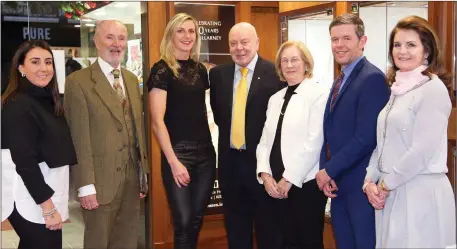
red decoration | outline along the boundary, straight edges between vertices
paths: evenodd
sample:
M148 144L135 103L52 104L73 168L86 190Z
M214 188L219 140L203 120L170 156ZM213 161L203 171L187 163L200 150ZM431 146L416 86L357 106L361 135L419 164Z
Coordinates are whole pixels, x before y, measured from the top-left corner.
M62 2L61 7L59 8L65 12L64 14L67 19L71 19L79 20L79 17L85 14L91 10L97 8L97 3L93 1L81 2L83 1L74 1L72 2ZM98 6L103 6L112 2L108 1L104 1L102 2L98 2L102 4Z
M87 4L88 4L90 8L96 8L96 3L94 2L87 2Z
M64 14L67 19L70 19L72 16L72 14L68 12L64 12L66 13Z
M77 8L76 13L79 17L80 16L84 15L84 11L82 11L78 9Z

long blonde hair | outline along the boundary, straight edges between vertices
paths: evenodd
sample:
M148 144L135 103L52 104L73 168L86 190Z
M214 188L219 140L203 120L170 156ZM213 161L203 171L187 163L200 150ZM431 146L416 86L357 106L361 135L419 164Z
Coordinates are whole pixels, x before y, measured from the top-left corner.
M195 26L196 40L192 49L190 53L190 58L197 62L199 61L201 40L199 32L199 28L196 19L188 14L184 13L178 13L170 20L165 29L164 35L160 45L160 49L161 59L169 66L173 73L174 77L179 77L178 70L180 66L178 62L174 53L174 44L173 39L177 28L183 24L184 22L189 20L193 22Z

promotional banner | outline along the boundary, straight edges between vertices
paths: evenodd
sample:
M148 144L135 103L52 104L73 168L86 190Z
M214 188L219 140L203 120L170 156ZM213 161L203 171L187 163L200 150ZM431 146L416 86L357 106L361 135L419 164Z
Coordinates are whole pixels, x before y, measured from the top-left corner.
M175 3L175 13L186 13L194 17L198 21L199 29L198 31L201 36L201 48L200 61L206 66L208 70L217 65L232 62L229 51L229 39L228 35L230 30L235 24L235 5L202 4L188 3ZM216 173L216 180L215 180L210 202L207 209L206 214L222 214L222 208L223 204ZM210 106L209 95L209 89L206 94L206 102L209 125L212 137L212 141L217 153L218 143L218 128L214 122L212 111Z

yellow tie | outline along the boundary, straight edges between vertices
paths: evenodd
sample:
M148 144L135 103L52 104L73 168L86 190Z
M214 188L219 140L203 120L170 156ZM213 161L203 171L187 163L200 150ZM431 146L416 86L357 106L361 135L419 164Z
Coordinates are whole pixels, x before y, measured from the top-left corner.
M236 147L234 148L240 149L245 143L245 112L248 92L247 85L247 80L248 68L240 68L240 70L242 77L238 84L236 91L234 105L234 111L232 121L232 144Z

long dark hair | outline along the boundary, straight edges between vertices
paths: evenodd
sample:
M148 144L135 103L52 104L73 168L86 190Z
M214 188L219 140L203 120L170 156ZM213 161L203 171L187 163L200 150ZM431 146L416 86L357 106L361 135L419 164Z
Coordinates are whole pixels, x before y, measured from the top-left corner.
M18 69L20 65L24 65L25 58L28 52L34 48L41 48L47 51L52 55L53 55L52 51L49 46L45 41L37 40L33 40L24 42L18 49L15 54L12 60L12 64L10 72L10 76L7 88L1 97L2 99L2 104L4 105L10 100L14 97L23 81L20 80L21 75ZM61 116L63 113L63 108L60 97L58 87L57 81L55 64L53 59L52 65L54 70L54 74L51 80L48 85L52 92L52 96L54 104L54 112L56 116Z
M426 20L418 16L412 15L400 20L392 31L390 35L389 44L389 60L392 65L389 69L387 75L388 81L391 85L395 80L396 71L400 69L395 65L395 63L392 54L395 36L399 30L412 30L416 32L419 36L425 52L429 54L427 59L428 63L428 67L422 74L430 77L431 74L436 74L440 79L444 81L449 79L449 75L444 68L442 51L441 51L439 39L435 31L429 24Z

